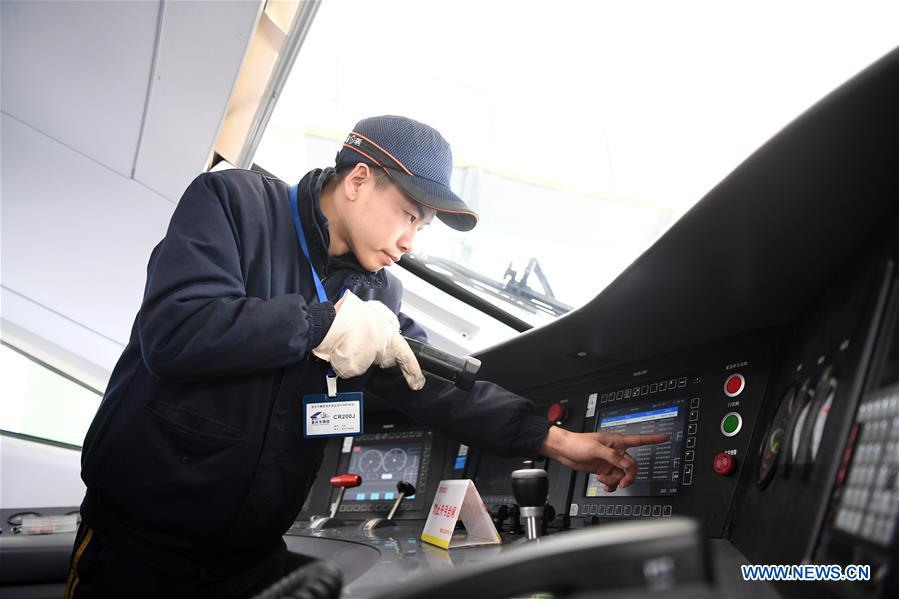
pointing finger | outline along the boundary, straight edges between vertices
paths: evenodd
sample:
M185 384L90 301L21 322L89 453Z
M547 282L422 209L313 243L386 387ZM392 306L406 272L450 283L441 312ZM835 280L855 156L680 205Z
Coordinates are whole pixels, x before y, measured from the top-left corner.
M664 434L656 434L652 435L622 435L618 443L627 447L632 447L662 443L666 442L670 440L670 435Z

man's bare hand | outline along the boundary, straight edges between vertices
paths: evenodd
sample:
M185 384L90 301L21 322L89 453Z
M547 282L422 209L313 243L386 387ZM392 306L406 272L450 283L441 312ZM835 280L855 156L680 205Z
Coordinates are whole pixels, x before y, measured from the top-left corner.
M662 434L650 435L625 435L605 433L573 433L560 427L552 426L540 449L541 455L552 458L572 469L595 474L607 492L614 492L618 487L625 488L632 484L637 474L637 462L625 451L632 447L666 442L670 439L669 435Z

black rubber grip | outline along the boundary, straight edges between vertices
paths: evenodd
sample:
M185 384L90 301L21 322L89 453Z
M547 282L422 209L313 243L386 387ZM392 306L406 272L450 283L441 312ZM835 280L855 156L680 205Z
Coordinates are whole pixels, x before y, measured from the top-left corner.
M422 370L429 373L452 381L456 386L466 390L471 389L480 366L480 361L469 356L461 357L439 350L423 342L409 338L405 338L416 357Z

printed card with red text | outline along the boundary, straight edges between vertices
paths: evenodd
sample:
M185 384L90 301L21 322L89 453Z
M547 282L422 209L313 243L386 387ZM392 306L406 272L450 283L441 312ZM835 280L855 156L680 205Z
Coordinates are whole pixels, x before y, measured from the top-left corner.
M421 538L425 542L447 549L458 547L502 543L501 539L473 482L469 479L440 481ZM454 533L456 523L461 518L468 534Z

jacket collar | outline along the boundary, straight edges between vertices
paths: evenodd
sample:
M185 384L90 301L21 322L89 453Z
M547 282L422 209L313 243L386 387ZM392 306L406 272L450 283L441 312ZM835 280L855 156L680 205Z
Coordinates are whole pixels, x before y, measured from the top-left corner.
M371 275L383 276L382 270L372 274L363 267L352 253L330 257L328 251L330 236L328 220L321 209L320 201L322 189L327 182L335 173L335 169L330 167L323 169L315 169L306 174L299 183L298 190L298 207L304 232L308 241L310 256L317 271L324 278L334 271L348 269Z

